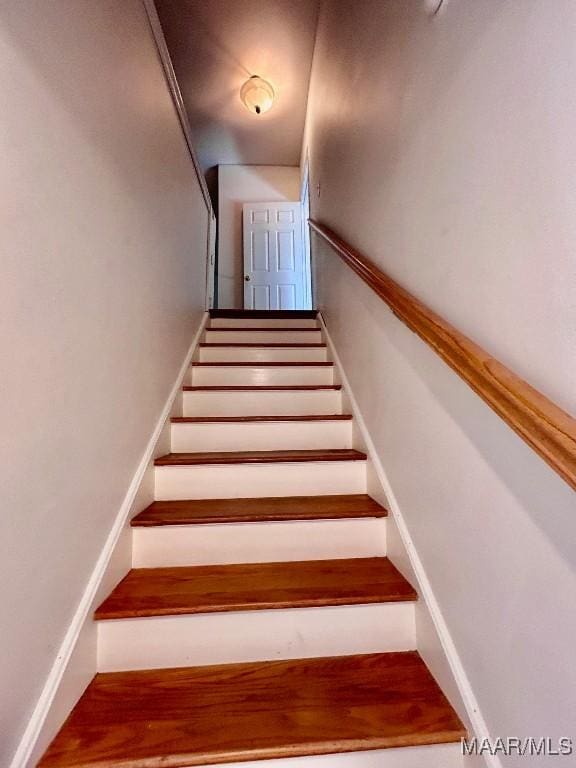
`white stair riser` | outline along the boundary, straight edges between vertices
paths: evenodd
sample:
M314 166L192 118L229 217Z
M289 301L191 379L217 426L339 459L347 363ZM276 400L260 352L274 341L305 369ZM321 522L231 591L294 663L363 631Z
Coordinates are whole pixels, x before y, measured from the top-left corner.
M340 414L342 407L341 390L279 391L189 391L183 393L183 416L232 416Z
M283 331L279 330L267 331L250 330L244 331L230 329L218 331L212 331L207 328L205 336L205 342L210 343L292 343L297 344L322 343L322 333L320 329L316 330L302 331Z
M102 671L208 665L215 664L409 650L415 649L415 616L413 603L409 602L352 606L339 606L209 613L193 615L98 621L98 669Z
M199 361L204 362L279 362L311 362L327 360L327 349L323 347L312 348L294 347L277 348L264 346L258 347L223 347L199 347Z
M367 518L340 520L243 523L216 525L211 524L133 528L133 555L132 566L136 568L247 563L276 562L382 556L386 555L386 519Z
M171 448L173 452L271 450L352 448L352 421L334 421L287 422L193 423L176 423L171 425Z
M277 496L344 494L366 493L366 461L328 461L320 462L179 466L155 466L155 499L160 500L171 500L221 498L243 498Z
M308 366L300 367L296 366L266 367L248 366L221 366L199 367L191 366L190 383L197 386L209 385L232 386L238 385L261 386L284 385L328 385L333 383L334 374L332 366Z
M319 327L316 319L284 319L280 318L266 319L251 318L247 319L237 318L212 318L209 322L209 328L235 328L239 327L244 328L252 327L273 328L315 328Z
M462 768L469 765L470 757L465 763L459 744L443 744L426 746L397 748L336 754L318 755L261 761L219 764L217 768L236 768L240 765L244 768Z

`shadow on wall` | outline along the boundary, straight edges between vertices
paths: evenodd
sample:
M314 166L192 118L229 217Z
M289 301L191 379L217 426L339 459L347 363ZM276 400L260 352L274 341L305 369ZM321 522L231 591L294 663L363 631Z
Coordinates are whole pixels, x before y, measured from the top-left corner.
M218 166L212 166L205 171L205 179L215 215L218 216Z

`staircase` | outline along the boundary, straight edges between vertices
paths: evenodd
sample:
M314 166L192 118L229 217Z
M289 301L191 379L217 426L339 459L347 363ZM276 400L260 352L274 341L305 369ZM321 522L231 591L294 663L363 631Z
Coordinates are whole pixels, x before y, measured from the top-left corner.
M42 768L102 767L166 768L271 760L273 768L355 768L449 768L461 764L459 741L465 730L415 649L414 589L386 557L386 510L367 494L367 455L353 448L352 416L342 412L342 394L314 313L227 312L212 318L196 353L183 394L183 416L171 419L171 453L155 460L156 501L132 520L134 567L97 609L99 671L39 763Z

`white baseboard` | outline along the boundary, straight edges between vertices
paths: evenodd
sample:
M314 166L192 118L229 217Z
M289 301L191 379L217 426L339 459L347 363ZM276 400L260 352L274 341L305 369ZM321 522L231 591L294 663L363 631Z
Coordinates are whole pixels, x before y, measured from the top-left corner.
M369 458L370 463L385 494L388 507L406 552L410 568L416 581L415 586L425 605L439 641L446 662L465 710L465 715L474 734L480 740L490 737L489 731L441 611L409 531L406 523L357 402L351 388L350 383L321 313L317 315L323 331L330 355L337 369L337 376L343 387L343 396L347 397L354 419L355 426L358 430ZM497 756L485 755L485 764L490 768L502 768L502 763Z
M41 750L40 739L47 744L67 714L60 710L57 717L50 719L51 734L45 734L45 725L48 721L57 693L63 682L83 631L90 625L93 606L120 539L128 525L140 487L153 460L156 447L180 390L195 350L208 319L209 314L205 313L187 353L176 380L134 475L75 613L58 650L57 655L9 768L27 768L35 763ZM84 682L78 681L71 685L80 695L89 677ZM92 635L87 644L93 643L95 634L88 629L86 635ZM91 674L96 674L96 655L94 652L94 667ZM126 571L132 565L128 561Z

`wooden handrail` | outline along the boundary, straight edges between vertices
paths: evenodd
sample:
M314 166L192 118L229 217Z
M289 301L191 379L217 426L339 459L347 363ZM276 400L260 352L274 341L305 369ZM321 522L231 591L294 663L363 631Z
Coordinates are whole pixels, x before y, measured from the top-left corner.
M398 318L422 339L531 447L576 491L576 419L556 405L400 286L330 229L317 221L310 220L309 225L386 303Z

